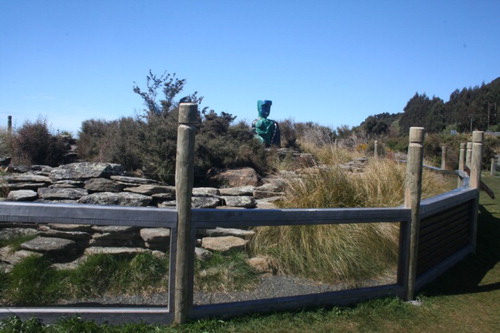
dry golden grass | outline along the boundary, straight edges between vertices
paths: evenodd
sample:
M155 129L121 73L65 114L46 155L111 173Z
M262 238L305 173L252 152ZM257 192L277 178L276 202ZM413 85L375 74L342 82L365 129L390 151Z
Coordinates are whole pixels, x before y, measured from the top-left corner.
M395 266L397 262L399 237L399 223L373 223L364 224L264 227L256 228L256 235L252 242L252 249L254 253L269 255L276 269L282 273L302 276L326 282L343 282L354 286L364 279L372 278ZM356 174L350 173L336 165L326 169L318 169L290 182L286 191L286 198L281 204L283 208L373 207L393 207L402 205L404 200L405 164L389 160L370 160L363 173ZM441 176L425 170L423 177L423 197L428 197L446 191L447 183Z

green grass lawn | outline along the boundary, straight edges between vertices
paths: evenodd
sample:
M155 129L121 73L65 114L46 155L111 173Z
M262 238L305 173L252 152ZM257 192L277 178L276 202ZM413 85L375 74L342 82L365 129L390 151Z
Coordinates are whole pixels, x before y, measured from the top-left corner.
M82 321L75 318L52 325L44 326L33 320L23 322L14 318L3 321L0 325L0 332L230 332L482 332L500 332L500 198L500 177L484 177L483 181L491 187L498 197L494 201L482 193L478 229L478 244L476 253L469 256L423 290L417 295L420 305L406 303L396 298L389 298L374 300L349 307L341 307L325 308L267 314L258 314L227 320L203 320L189 323L178 327L151 325L129 325L111 326Z

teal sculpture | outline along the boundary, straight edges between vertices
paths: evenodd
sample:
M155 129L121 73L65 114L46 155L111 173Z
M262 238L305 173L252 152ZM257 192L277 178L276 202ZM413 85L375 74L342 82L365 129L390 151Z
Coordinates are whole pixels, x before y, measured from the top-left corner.
M266 147L275 146L280 147L280 133L279 126L277 122L268 118L271 109L272 101L268 100L257 100L257 106L259 118L254 120L252 123L252 129L255 135L255 137L265 144Z

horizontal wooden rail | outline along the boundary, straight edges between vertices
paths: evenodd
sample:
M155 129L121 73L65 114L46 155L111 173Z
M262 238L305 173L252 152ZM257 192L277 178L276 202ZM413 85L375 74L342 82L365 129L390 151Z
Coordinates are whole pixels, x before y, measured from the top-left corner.
M67 204L28 203L8 202L0 202L0 224L3 222L21 222L44 223L108 225L127 226L154 227L175 227L177 222L177 213L175 209L140 207L105 206L95 205Z
M478 194L476 189L463 188L459 188L427 199L421 200L420 214L422 219L442 211L446 211L448 209L457 205L462 204L468 201L475 200L477 199Z
M274 226L285 225L307 225L330 224L366 223L389 222L402 222L409 221L410 210L402 207L394 208L343 208L321 209L260 209L256 210L240 209L193 209L192 214L192 222L194 227L199 228L222 227Z

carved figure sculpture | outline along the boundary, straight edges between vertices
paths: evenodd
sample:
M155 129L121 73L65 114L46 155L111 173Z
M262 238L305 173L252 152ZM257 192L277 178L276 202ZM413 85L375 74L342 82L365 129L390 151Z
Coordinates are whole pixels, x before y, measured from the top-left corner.
M252 123L252 129L258 139L265 144L266 147L275 146L280 146L280 132L278 123L275 120L267 119L270 113L270 109L273 101L267 100L257 100L257 106L259 118L254 120Z

